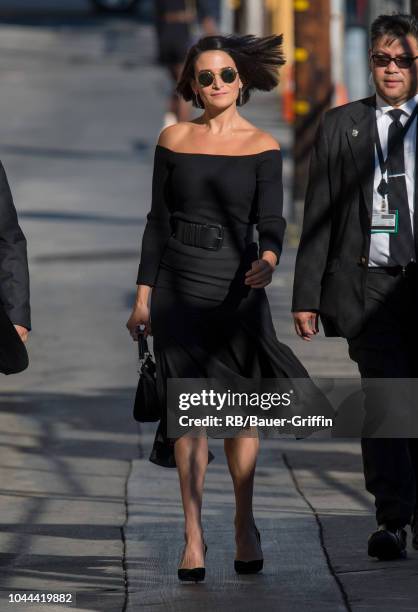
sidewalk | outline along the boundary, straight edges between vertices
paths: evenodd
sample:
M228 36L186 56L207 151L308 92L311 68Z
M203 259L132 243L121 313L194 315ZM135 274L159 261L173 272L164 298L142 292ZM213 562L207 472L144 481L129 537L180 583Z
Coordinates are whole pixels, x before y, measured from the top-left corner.
M5 612L43 611L60 612L67 610L118 612L122 610L125 602L124 547L122 528L125 518L125 485L129 472L131 458L137 456L137 438L130 418L131 394L121 390L114 394L108 392L89 397L74 394L52 393L0 395L0 467L1 489L0 560L1 569L0 590L0 611ZM10 595L22 592L70 593L75 600L74 605L7 603Z
M210 445L216 459L209 467L206 481L203 512L205 535L208 547L206 563L206 582L201 585L179 583L176 570L183 544L183 523L176 471L149 464L146 458L134 462L128 485L128 505L129 521L125 531L127 540L128 612L144 609L179 611L185 610L253 612L256 607L268 611L297 611L304 610L337 612L345 610L339 588L329 571L318 541L318 527L314 516L304 500L295 489L291 473L276 442L264 443L257 472L255 503L257 524L261 533L265 562L263 573L257 576L238 576L233 569L234 552L233 525L234 508L232 487L224 457L222 442L218 440ZM145 431L141 436L145 443L149 443L150 437Z

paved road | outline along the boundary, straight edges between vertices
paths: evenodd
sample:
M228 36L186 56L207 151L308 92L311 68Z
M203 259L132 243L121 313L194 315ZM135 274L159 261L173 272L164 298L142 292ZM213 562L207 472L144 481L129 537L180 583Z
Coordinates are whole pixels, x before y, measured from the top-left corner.
M275 441L263 444L257 479L256 506L266 557L266 570L260 578L239 579L232 573L232 496L219 443L213 443L216 459L209 471L204 513L209 544L207 584L201 588L182 589L176 582L175 568L181 547L181 516L175 472L153 466L146 460L152 435L150 428L139 429L130 414L136 374L135 349L124 328L133 294L140 236L149 203L153 149L162 116L166 77L153 63L153 39L151 29L139 20L94 20L80 9L79 17L27 22L23 17L4 20L0 30L0 155L8 174L24 230L28 238L32 282L33 328L30 344L31 369L17 377L3 378L0 400L0 458L2 510L0 529L1 597L18 589L69 591L77 594L76 610L193 610L254 609L254 599L267 610L375 610L412 609L417 567L416 554L405 564L374 564L364 556L365 537L373 526L371 499L363 492L358 444L354 441ZM318 339L313 345L296 341L289 314L294 249L289 247L269 293L279 337L290 344L313 374L340 375L354 372L342 341ZM277 122L276 97L255 97L245 115L280 137L284 149L286 186L290 177L289 134ZM29 608L12 606L20 612Z

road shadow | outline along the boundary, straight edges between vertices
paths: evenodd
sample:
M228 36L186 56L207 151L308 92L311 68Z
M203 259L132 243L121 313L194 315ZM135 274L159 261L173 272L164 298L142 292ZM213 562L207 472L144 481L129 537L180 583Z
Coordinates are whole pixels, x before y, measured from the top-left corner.
M0 526L0 591L24 589L29 586L33 590L77 593L77 606L97 610L122 609L125 601L125 588L123 576L123 525L125 518L125 484L129 474L131 460L143 456L138 437L138 427L131 415L135 388L116 388L107 392L98 392L89 396L54 393L0 393L0 470L2 477L0 496L3 511Z

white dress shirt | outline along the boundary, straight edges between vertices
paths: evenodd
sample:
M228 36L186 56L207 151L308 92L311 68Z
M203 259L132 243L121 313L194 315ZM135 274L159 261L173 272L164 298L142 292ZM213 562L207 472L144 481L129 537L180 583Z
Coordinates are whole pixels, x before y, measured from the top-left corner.
M415 173L417 127L417 118L415 118L404 139L405 175L412 231L414 227L413 219L414 213ZM386 233L372 233L369 258L369 266L390 266L395 264L391 258L389 246L390 234ZM376 99L376 118L384 159L387 159L388 137L389 126L394 121L388 112L396 108L389 105L377 94ZM381 212L382 197L377 190L382 178L377 151L375 146L375 164L373 198L373 213ZM404 112L400 117L400 121L405 124L418 102L418 94L397 108ZM388 180L386 171L384 178Z

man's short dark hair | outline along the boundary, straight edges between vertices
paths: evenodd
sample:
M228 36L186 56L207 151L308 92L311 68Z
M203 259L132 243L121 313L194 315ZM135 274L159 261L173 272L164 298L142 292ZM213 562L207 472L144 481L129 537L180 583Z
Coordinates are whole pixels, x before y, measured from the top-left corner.
M384 36L388 36L396 39L404 37L408 35L413 35L418 41L418 21L413 15L407 14L393 14L391 15L381 15L375 19L371 26L371 43L373 47L377 40Z

